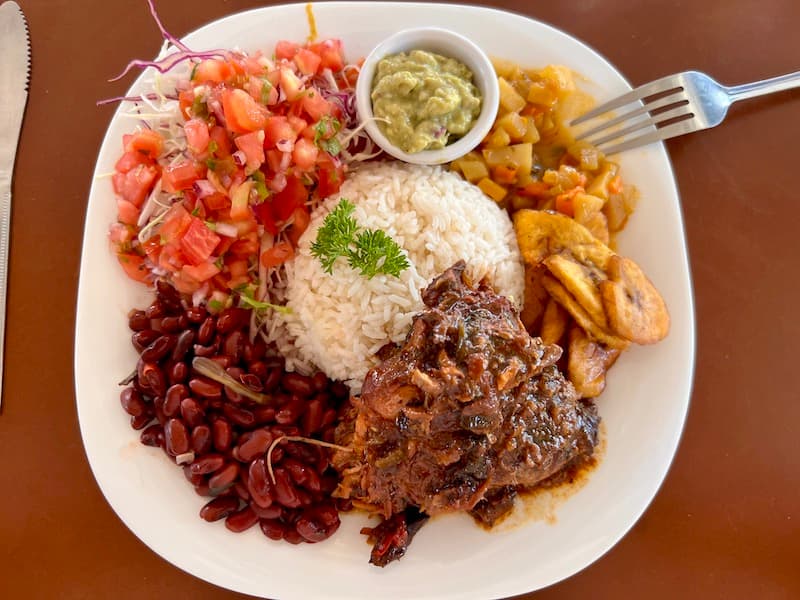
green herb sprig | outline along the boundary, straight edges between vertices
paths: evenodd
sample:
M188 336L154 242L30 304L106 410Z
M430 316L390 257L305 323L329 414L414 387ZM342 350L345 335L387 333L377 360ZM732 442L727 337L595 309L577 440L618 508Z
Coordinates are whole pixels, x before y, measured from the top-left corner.
M398 277L402 271L410 266L406 257L399 245L384 231L368 229L359 231L359 225L352 216L355 206L344 197L339 203L326 217L317 234L317 239L311 246L311 254L319 259L326 273L333 275L333 266L337 258L345 257L352 268L359 270L360 274L369 279L380 273Z

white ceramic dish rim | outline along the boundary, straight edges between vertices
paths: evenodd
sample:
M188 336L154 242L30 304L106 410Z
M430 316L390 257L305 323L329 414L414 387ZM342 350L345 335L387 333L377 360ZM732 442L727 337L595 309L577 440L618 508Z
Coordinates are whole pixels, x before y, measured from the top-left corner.
M416 164L441 164L452 161L474 149L489 131L496 117L499 105L499 88L490 59L476 44L455 32L443 28L426 27L403 30L391 36L375 47L365 60L359 75L356 90L356 101L359 117L365 124L365 129L374 142L394 158ZM396 146L384 135L374 118L371 96L371 90L377 63L386 56L415 49L437 52L461 61L472 69L475 83L482 95L481 111L473 127L465 136L441 149L407 153Z
M422 529L407 557L383 571L366 564L368 548L357 535L363 520L347 516L338 535L324 544L299 548L268 543L257 530L233 537L221 524L207 525L195 516L203 502L191 492L176 469L156 450L142 447L114 398L120 365L133 365L132 350L121 342L128 336L124 315L131 306L144 306L150 295L123 277L108 250L103 235L114 214L108 181L94 178L85 228L76 325L75 366L78 416L89 463L100 487L113 509L133 532L162 557L190 573L218 585L246 593L284 598L483 598L515 595L550 585L586 567L614 545L640 517L662 483L678 444L688 406L694 365L694 309L680 206L669 160L662 144L631 152L622 158L623 168L652 204L643 203L620 241L620 251L634 257L662 290L673 313L673 331L658 347L629 350L609 376L609 389L598 404L609 431L607 454L585 487L557 509L557 526L534 522L510 531L486 534L459 516L442 518ZM389 33L375 28L374 11L393 16L391 26L447 25L491 46L488 22L501 22L506 33L547 39L570 50L569 57L544 47L539 51L543 62L568 62L579 55L589 68L582 73L594 79L608 97L631 87L604 59L576 39L537 21L487 8L437 4L332 2L314 6L321 35L342 36L350 55L365 53L360 35L374 44ZM305 36L304 3L251 10L206 25L185 38L199 47L217 47L220 30L235 41L259 18L291 20L277 37L264 36L263 48L280 38L301 39ZM116 157L122 124L113 120L101 148L95 175L109 171ZM668 409L645 396L654 376L667 391ZM640 411L659 419L659 427L639 428L624 415ZM601 484L621 470L634 483L610 491ZM540 541L547 541L551 550L532 555ZM633 398L639 403L619 407L618 398ZM615 437L624 433L624 457ZM340 14L359 15L340 24ZM506 57L523 61L509 48ZM585 509L585 498L591 498L591 511ZM656 228L642 227L642 222L656 223ZM120 339L119 348L107 342Z

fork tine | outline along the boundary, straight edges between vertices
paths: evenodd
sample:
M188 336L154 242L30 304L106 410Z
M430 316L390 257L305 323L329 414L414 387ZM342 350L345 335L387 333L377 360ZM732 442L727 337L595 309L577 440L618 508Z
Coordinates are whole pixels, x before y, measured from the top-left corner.
M579 140L586 139L617 125L645 113L667 107L673 104L683 101L685 105L688 101L686 99L683 91L679 91L659 99L604 122L599 125L581 133L574 139Z
M656 125L678 117L687 116L693 116L686 103L669 110L658 114L648 119L642 120L628 127L618 131L613 132L599 139L589 142L596 146L600 146L609 142L650 126Z
M641 86L610 101L597 107L572 121L569 125L573 126L629 103L651 95L681 87L681 85L676 77L674 75L664 77Z
M699 128L697 120L693 118L675 123L613 146L603 150L604 154L609 155L621 152L657 141L665 140L698 130Z

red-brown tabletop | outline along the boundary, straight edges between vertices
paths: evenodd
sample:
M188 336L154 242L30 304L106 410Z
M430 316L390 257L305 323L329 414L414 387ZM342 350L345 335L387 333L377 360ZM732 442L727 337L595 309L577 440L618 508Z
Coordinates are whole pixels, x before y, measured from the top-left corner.
M800 597L800 454L798 450L800 396L793 379L800 348L800 194L797 189L800 134L800 89L737 105L721 127L670 141L667 145L678 183L687 236L696 305L697 361L689 415L674 462L655 499L633 528L608 553L574 576L525 598L664 598L787 599ZM18 0L29 21L33 56L30 92L15 172L4 392L0 433L0 598L245 598L186 574L159 557L126 528L105 500L89 468L79 432L73 384L73 351L76 295L85 210L97 153L114 107L97 107L94 101L123 92L130 80L110 85L106 80L132 58L152 56L161 42L144 2L113 0ZM677 0L528 2L509 0L488 3L538 19L581 39L606 57L634 85L691 68L705 72L725 83L747 82L800 69L800 4L795 0L712 0L690 3ZM267 4L253 0L160 1L158 10L172 32L181 35L227 14Z

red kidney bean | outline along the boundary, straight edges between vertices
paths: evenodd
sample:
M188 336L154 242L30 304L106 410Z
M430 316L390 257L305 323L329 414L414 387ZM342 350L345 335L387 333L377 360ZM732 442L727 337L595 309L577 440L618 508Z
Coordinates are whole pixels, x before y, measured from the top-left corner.
M153 403L154 414L159 424L163 427L168 419L168 417L164 414L163 409L164 401L165 401L163 397L158 396L154 398Z
M183 465L182 469L184 476L193 486L197 486L205 483L206 481L205 477L202 475L191 474L190 465Z
M177 415L180 410L182 400L189 396L189 390L184 384L174 384L167 389L163 406L163 411L166 416L171 418Z
M274 423L276 410L272 407L268 406L259 406L261 407L253 408L253 412L255 420L255 424L262 425Z
M259 522L260 527L265 536L276 541L283 539L286 527L283 523L274 519L265 518L261 518Z
M184 313L186 316L188 321L193 324L197 324L202 323L207 316L207 312L205 308L201 307L192 306L186 309Z
M319 371L312 376L312 382L314 389L318 392L325 392L330 384L330 381L323 371Z
M124 410L130 415L136 417L143 415L147 412L147 407L142 397L141 393L132 387L125 387L120 394L120 402Z
M205 414L199 403L193 398L189 397L184 399L181 401L180 408L181 416L188 426L193 428L201 425L204 421Z
M255 503L252 498L249 504L256 514L263 519L280 519L284 513L285 509L277 504L271 504L267 507L262 507Z
M320 429L322 425L323 418L325 407L325 402L318 396L308 403L302 416L301 427L304 436L309 437Z
M250 502L251 498L248 488L243 482L238 481L234 484L233 488L236 494L241 500L245 502Z
M233 379L240 380L241 377L246 374L245 370L240 367L236 366L229 366L225 368L228 375L232 377Z
M335 499L336 504L336 508L340 511L344 512L348 512L353 509L353 505L351 499L340 498Z
M170 285L167 281L160 279L156 281L156 293L157 301L162 303L166 312L171 314L182 311L180 296L176 289Z
M304 398L310 397L314 390L311 378L297 373L286 373L281 380L282 387L288 392Z
M237 465L234 463L229 463L216 471L214 475L209 479L208 484L213 494L214 493L218 493L230 487L234 482L239 474Z
M191 446L195 453L199 455L207 454L211 449L212 442L211 437L211 428L205 424L201 424L192 429L191 440Z
M212 438L213 444L217 451L224 452L230 448L232 441L232 429L229 423L223 419L218 418L212 422Z
M298 485L302 485L307 481L308 477L307 473L311 469L307 465L291 457L288 457L282 461L282 467L288 472L293 482Z
M338 400L345 400L349 398L350 394L349 389L343 382L336 381L331 383L330 390L331 394Z
M251 390L257 392L261 392L263 389L263 385L261 381L257 376L250 373L241 373L238 378L241 383Z
M263 360L268 368L278 367L281 371L285 370L285 360L282 356L278 355L273 355L271 356L264 356Z
M165 334L167 335L162 335L155 340L146 348L142 351L141 356L142 359L147 362L157 363L167 355L172 349L175 343L175 339L173 335Z
M168 333L176 333L186 329L188 325L188 320L185 315L164 317L161 322L161 330Z
M226 519L225 524L226 528L233 532L237 533L245 531L259 522L259 518L249 506L246 507L230 515Z
M132 334L131 339L132 344L138 353L140 353L152 343L160 336L159 332L149 329L149 320L148 323L148 329L140 330Z
M325 428L329 427L335 423L337 419L337 411L331 408L326 410L321 423L320 428Z
M276 412L275 419L278 424L285 425L294 424L302 415L306 408L306 401L297 396L292 396L291 400Z
M155 367L154 368L145 370L145 379L144 381L147 387L157 396L164 396L166 389L166 382L163 374L159 368Z
M246 338L243 332L239 330L234 330L226 335L221 346L222 353L230 358L232 362L239 362L241 356L244 343Z
M295 526L291 525L286 527L283 539L291 544L296 545L304 542L305 540L300 533L297 532Z
M266 377L261 377L263 384L263 391L269 393L277 389L281 381L284 372L277 367L273 367L267 371Z
M168 420L164 428L164 432L167 452L172 456L176 456L188 452L189 448L189 438L187 430L184 424L178 419L173 418Z
M250 362L262 359L266 353L266 343L261 336L257 336L251 343L248 339L248 343L243 350L243 357L246 362Z
M189 466L190 472L195 475L204 475L216 472L224 466L225 462L224 456L217 454L208 454L195 459Z
M308 542L312 543L321 542L329 537L328 529L325 526L316 516L313 510L305 510L295 524L296 531Z
M216 332L216 320L211 316L207 316L200 326L197 332L197 343L201 346L206 346L211 343Z
M187 353L194 343L195 335L194 331L190 329L186 329L178 335L171 356L174 361L182 361L185 357Z
M214 356L217 350L216 346L206 346L195 343L193 346L193 351L196 356L204 357L208 358Z
M266 508L274 502L272 485L269 476L265 458L261 457L251 462L248 472L248 478L247 487L253 502L261 508Z
M142 444L147 446L158 447L164 445L164 438L163 427L158 424L152 424L143 430L140 436L140 440Z
M212 492L208 484L206 483L202 483L194 487L196 494L202 497L207 497L215 495Z
M152 420L152 415L145 414L137 416L131 416L131 427L135 430L140 430L147 426Z
M248 323L250 318L250 311L240 308L227 308L218 316L216 327L218 332L225 334L237 329L239 329Z
M227 517L239 509L239 499L231 496L219 497L212 500L202 507L199 514L201 518L209 522L213 522Z
M259 378L262 382L266 379L269 372L269 369L263 361L258 360L256 361L248 362L247 369L249 373ZM279 382L280 377L278 377L278 380L275 385ZM280 373L277 374L280 376Z
M287 508L296 508L301 505L301 501L298 495L297 491L292 483L287 471L279 467L274 470L275 479L274 490L274 496L276 501Z
M149 319L143 310L138 310L134 309L128 313L128 326L133 331L141 331L149 328Z
M231 404L225 404L223 407L223 412L228 419L233 423L242 427L251 427L255 422L255 415L250 411Z
M251 462L260 455L264 454L273 440L271 433L265 429L258 429L253 431L249 438L234 449L234 455L239 461L247 463Z
M166 313L166 309L163 303L157 298L145 311L146 317L150 319L157 319L163 317Z
M211 359L221 366L224 370L225 369L229 368L232 362L229 356L222 355L216 355L211 357Z
M168 372L168 379L171 384L182 383L187 380L189 373L189 368L185 362L175 362L170 368Z
M214 381L207 379L198 377L194 377L189 380L189 387L194 394L203 398L210 399L219 399L222 395L222 385Z

